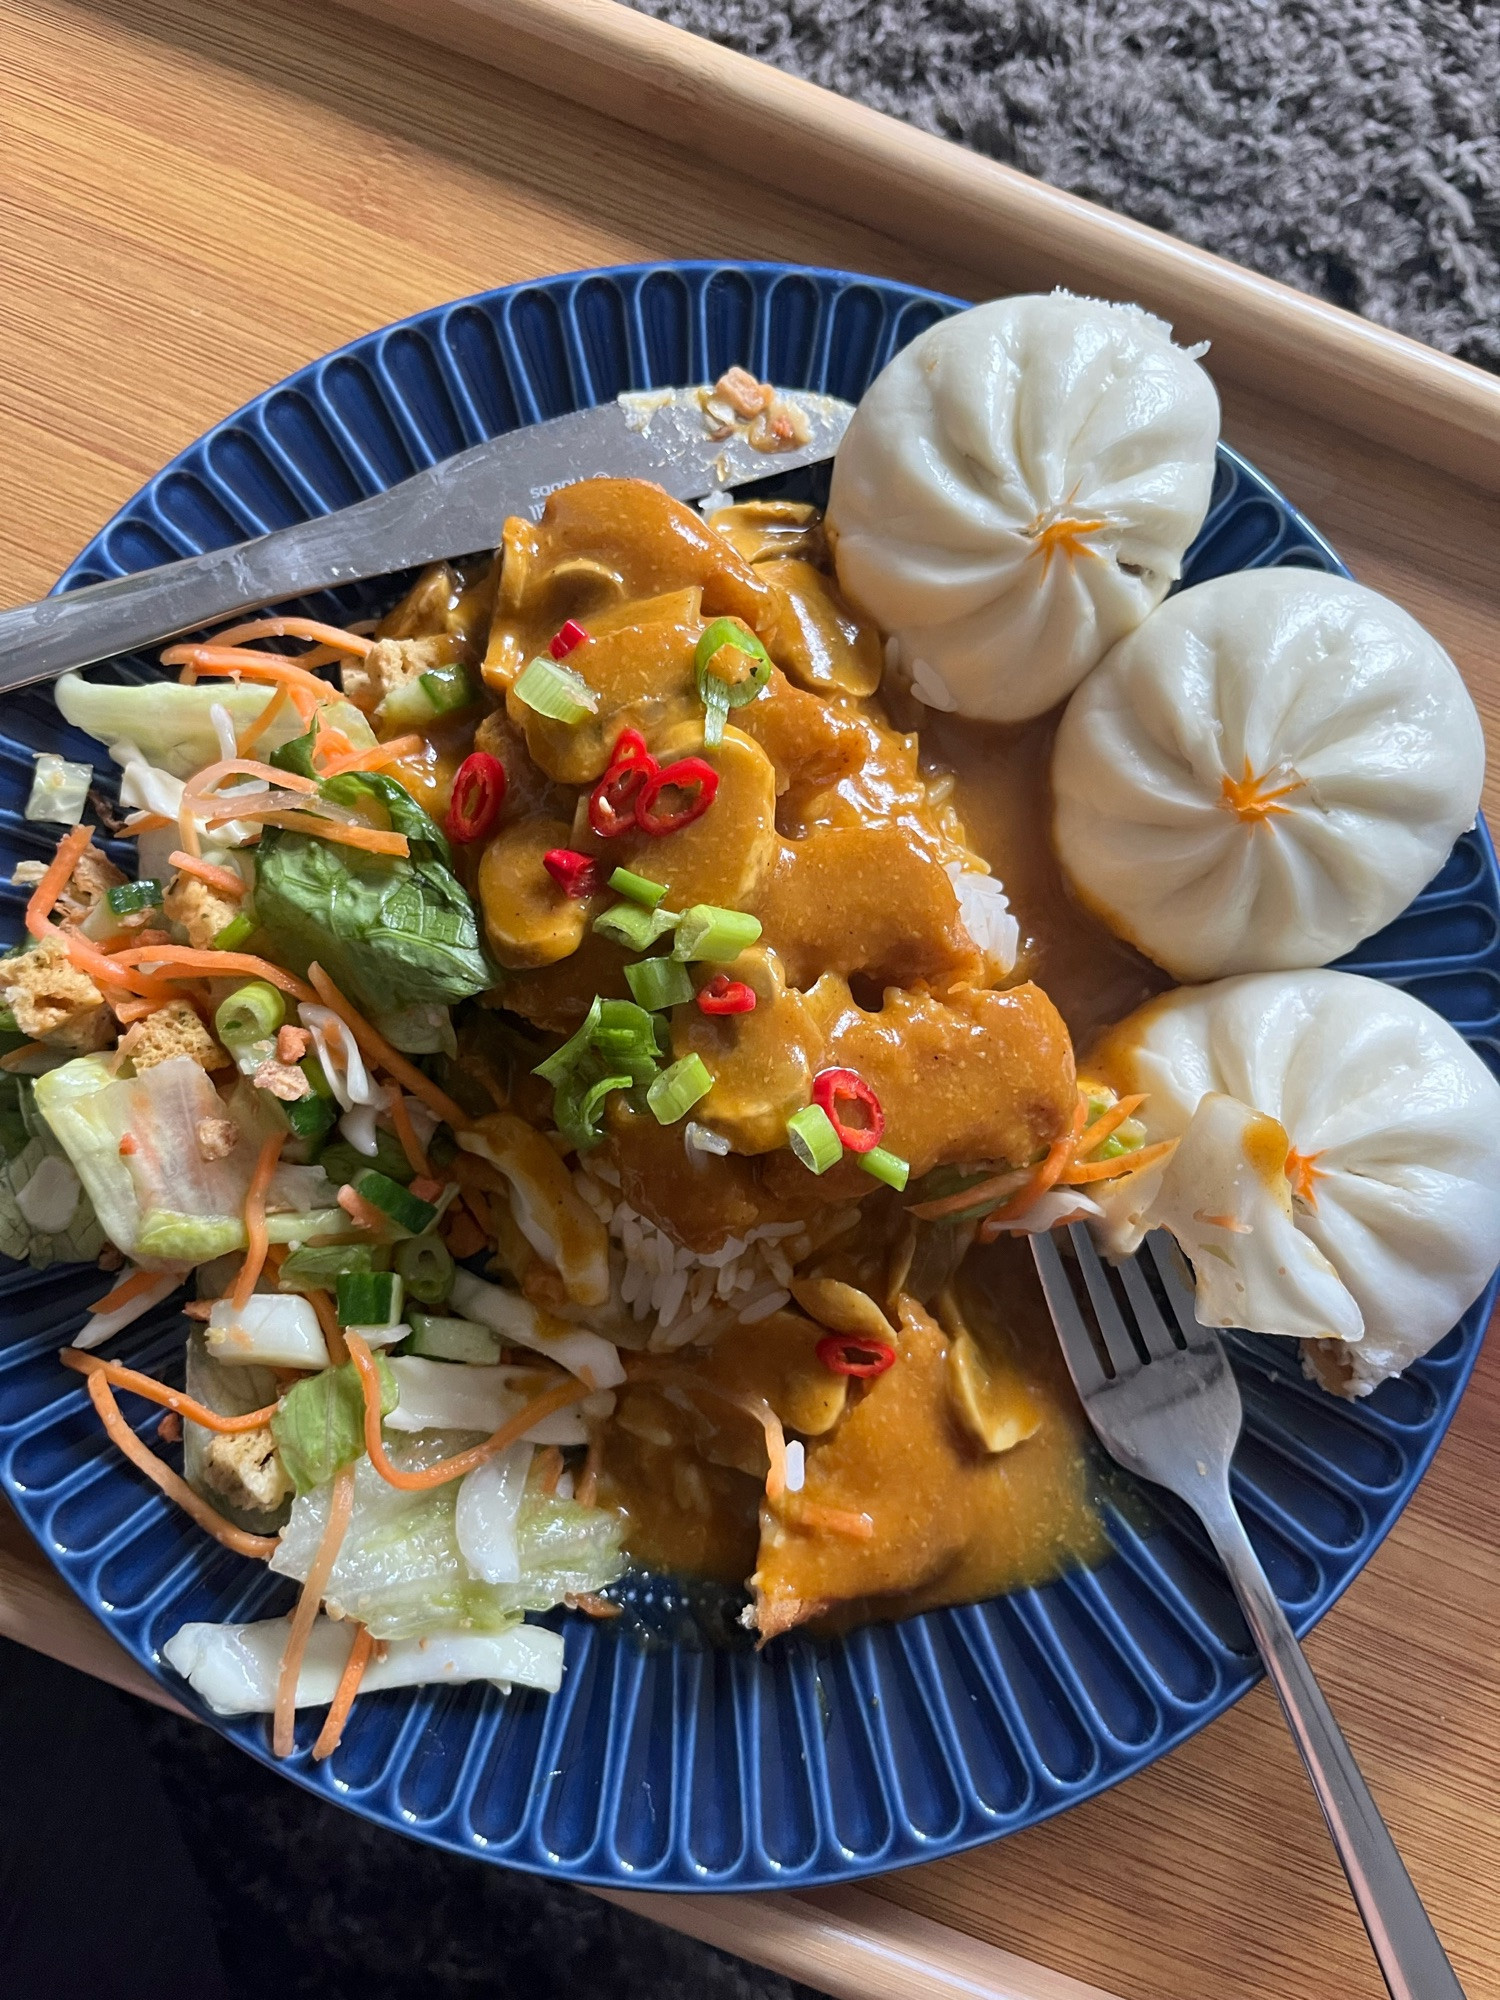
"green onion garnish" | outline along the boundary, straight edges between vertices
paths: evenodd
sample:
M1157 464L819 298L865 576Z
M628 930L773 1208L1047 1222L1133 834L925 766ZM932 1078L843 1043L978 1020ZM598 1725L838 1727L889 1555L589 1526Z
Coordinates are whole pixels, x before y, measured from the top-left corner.
M315 1093L290 1102L272 1099L278 1105L294 1138L309 1145L315 1145L326 1137L338 1117L338 1107L330 1100Z
M713 1078L702 1058L694 1052L672 1064L658 1076L648 1089L647 1104L659 1123L665 1126L676 1122L713 1089Z
M704 745L712 748L721 742L728 712L755 699L769 680L773 664L761 641L736 618L715 619L700 636L695 651L695 680L706 711Z
M674 913L643 908L635 902L624 902L608 909L595 918L592 927L596 933L630 950L644 953L658 939L677 928L678 919Z
M786 1126L788 1141L797 1159L815 1175L821 1175L841 1159L843 1148L834 1125L820 1105L809 1104L788 1118Z
M391 1272L360 1271L341 1274L336 1281L337 1319L342 1326L391 1326L400 1320L404 1287L401 1276Z
M694 1000L695 989L685 966L670 958L653 956L625 966L625 976L637 1003L649 1011L660 1011Z
M219 1040L232 1052L236 1046L274 1036L285 1020L286 1012L284 998L278 990L267 982L257 980L240 987L221 1003L215 1014L215 1027Z
M584 1151L601 1142L603 1133L598 1121L605 1101L612 1091L648 1084L657 1074L661 1057L657 1017L634 1002L596 998L581 1029L533 1071L554 1086L554 1115L559 1130L576 1149Z
M352 1183L357 1194L409 1234L419 1235L425 1232L437 1218L439 1211L434 1205L414 1196L397 1182L375 1169L365 1169L354 1175Z
M596 996L582 1025L566 1042L549 1057L534 1067L533 1073L556 1086L567 1076L586 1055L592 1045L593 1036L600 1023L603 1005L602 999Z
M621 867L615 867L609 879L609 886L628 899L650 911L656 910L667 893L666 886Z
M106 903L111 914L118 916L135 914L161 905L163 898L162 884L154 878L143 878L138 880L111 886L106 892Z
M705 904L693 905L678 918L673 956L680 961L730 962L760 938L762 927L759 920L750 914Z
M517 700L541 715L568 725L575 725L598 712L599 696L576 670L553 660L537 657L529 662L512 686Z
M236 950L251 937L255 929L254 919L246 913L240 912L211 939L211 949L229 951Z
M908 1161L878 1145L857 1156L857 1162L862 1169L878 1180L898 1191L904 1190L908 1181L910 1170Z
M409 1295L423 1305L437 1305L446 1300L451 1288L455 1267L453 1257L436 1235L424 1235L404 1240L396 1246L393 1261Z

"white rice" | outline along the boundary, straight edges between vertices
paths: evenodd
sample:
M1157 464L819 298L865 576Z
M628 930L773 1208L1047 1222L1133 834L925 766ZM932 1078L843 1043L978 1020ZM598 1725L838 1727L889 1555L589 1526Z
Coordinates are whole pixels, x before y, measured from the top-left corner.
M710 1340L731 1323L756 1324L789 1303L792 1271L813 1245L801 1222L767 1223L727 1239L717 1250L702 1254L680 1244L618 1197L618 1176L605 1162L592 1162L572 1175L578 1194L605 1225L622 1254L623 1274L619 1279L619 1302L638 1323L652 1322L646 1344L650 1351L671 1351L697 1340Z

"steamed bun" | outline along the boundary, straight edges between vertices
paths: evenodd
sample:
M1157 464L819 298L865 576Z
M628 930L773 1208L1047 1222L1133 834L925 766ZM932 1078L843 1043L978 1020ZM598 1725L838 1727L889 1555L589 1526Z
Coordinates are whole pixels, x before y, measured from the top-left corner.
M1375 980L1329 969L1239 977L1164 994L1112 1028L1083 1067L1122 1093L1147 1093L1138 1114L1148 1141L1178 1140L1167 1162L1090 1190L1105 1212L1105 1244L1115 1255L1131 1252L1149 1228L1169 1228L1194 1266L1199 1321L1299 1337L1310 1369L1339 1393L1361 1396L1429 1350L1477 1297L1500 1260L1500 1083L1450 1025L1410 994Z
M920 700L979 719L1015 722L1049 710L1164 597L1209 506L1220 413L1214 386L1192 355L1173 345L1169 328L1140 309L1055 294L993 301L933 326L892 360L862 399L836 456L827 518L842 590L892 637Z
M1477 713L1457 669L1439 644L1397 605L1350 580L1290 567L1229 574L1173 596L1116 647L1068 703L1053 752L1054 840L1062 865L1081 901L1180 981L1200 981L1235 972L1315 966L1335 959L1397 916L1440 868L1457 836L1475 821L1483 779L1485 746Z

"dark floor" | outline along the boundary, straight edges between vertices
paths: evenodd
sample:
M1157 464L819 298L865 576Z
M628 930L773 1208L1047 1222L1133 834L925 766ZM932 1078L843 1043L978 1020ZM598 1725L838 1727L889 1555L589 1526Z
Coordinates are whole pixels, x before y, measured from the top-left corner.
M809 1990L743 1964L571 1888L439 1853L318 1800L281 1780L206 1729L127 1697L2 1640L0 1647L0 1992L9 2000L237 2000L741 2000L816 2000ZM213 1978L211 1939L216 1937L224 1984Z

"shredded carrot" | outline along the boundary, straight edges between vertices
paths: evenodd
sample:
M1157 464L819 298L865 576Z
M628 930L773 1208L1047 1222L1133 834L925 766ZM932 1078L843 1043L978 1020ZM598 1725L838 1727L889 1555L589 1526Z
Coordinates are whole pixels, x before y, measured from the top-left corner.
M128 999L118 999L111 1003L113 1011L121 1025L129 1026L158 1010L164 1002L163 998L154 996Z
M30 1041L0 1056L0 1070L10 1073L24 1071L26 1063L39 1055L46 1056L49 1052L45 1044L38 1041Z
M361 659L370 651L373 641L347 630L318 621L295 617L285 618L274 617L248 621L216 634L212 642L217 647L240 647L258 639L270 637L293 637L315 641L337 653Z
M393 830L379 829L359 823L345 822L321 815L284 809L259 809L240 814L232 812L208 816L213 820L242 817L281 827L286 830L311 835L329 842L369 852L406 858L410 852L409 837Z
M340 698L337 688L282 656L211 645L182 645L169 648L160 656L163 665L184 667L184 682L192 685L201 674L214 678L242 678L285 685L292 700L320 703Z
M347 1026L364 1054L433 1110L456 1130L467 1129L472 1122L451 1098L386 1041L343 996L318 963L309 965L308 977L318 996Z
M111 954L105 963L119 969L114 976L123 983L123 970L144 961L163 968L162 976L175 979L200 974L219 977L241 974L265 980L302 1001L315 1003L318 996L307 984L282 968L254 954L177 946L133 945Z
M182 1417L173 1410L166 1410L157 1423L156 1436L165 1443L177 1443L182 1441Z
M287 705L289 698L289 691L285 684L280 684L275 689L270 700L263 706L259 714L236 737L236 757L245 757Z
M428 1156L417 1137L403 1092L398 1085L391 1088L389 1098L389 1110L398 1139L415 1176L429 1180L433 1179L432 1166Z
M288 1134L284 1133L269 1135L263 1142L248 1185L244 1210L247 1250L231 1294L231 1303L236 1311L242 1310L253 1293L256 1281L265 1263L268 1244L265 1212L267 1193Z
M1145 1101L1146 1093L1138 1093L1120 1099L1091 1124L1086 1124L1075 1149L1075 1161L1082 1162L1111 1136Z
M213 1432L229 1435L260 1429L269 1423L279 1407L276 1403L239 1416L229 1417L215 1412L195 1399L119 1362L71 1348L60 1350L64 1364L86 1375L102 1372L113 1387L127 1390Z
M354 771L376 771L404 757L418 753L423 748L423 738L411 733L361 750L349 748L347 754L336 756L322 767L322 776L331 777Z
M451 1255L459 1261L476 1254L485 1247L487 1239L485 1233L467 1210L459 1206L449 1210L444 1222L443 1240Z
M538 1457L537 1488L540 1493L549 1496L555 1492L564 1468L563 1456L557 1446L545 1446Z
M141 812L130 815L120 830L120 838L134 838L143 833L164 828L173 823L168 816L152 812Z
M351 1649L341 1674L323 1725L313 1745L312 1755L313 1761L323 1761L336 1750L374 1649L374 1643L366 1625L356 1624Z
M232 869L205 862L200 857L177 850L168 855L170 866L205 883L227 897L238 899L245 895L246 885L244 878Z
M335 1476L330 1496L329 1516L295 1608L278 1676L273 1719L272 1752L279 1760L290 1756L294 1746L297 1684L308 1641L352 1514L354 1494L354 1467L346 1464Z
M841 1534L857 1539L872 1539L875 1533L873 1520L866 1514L804 1501L799 1496L793 1515L794 1522L800 1526Z
M595 1504L598 1482L602 1461L602 1431L596 1427L591 1434L582 1474L576 1485L575 1498L580 1506L590 1507Z
M146 973L130 969L129 964L115 954L108 954L76 930L62 932L70 960L76 968L88 975L103 992L112 987L126 990L139 995L164 999L173 997L158 978Z
M317 782L296 772L284 771L258 760L238 756L208 765L187 783L184 790L198 802L214 796L215 802L234 803L237 795L219 793L218 786L223 778L239 775L261 780L274 788L314 794L319 790ZM249 804L256 794L247 792L242 804Z
M563 1601L568 1608L578 1610L595 1619L610 1619L621 1615L623 1607L591 1592L565 1593Z
M318 1318L328 1351L331 1365L342 1365L349 1357L337 1316L334 1300L326 1289L316 1289L306 1294Z
M1002 1200L1026 1185L1030 1177L1030 1169L1008 1169L1007 1171L947 1197L912 1205L907 1212L920 1220L936 1220L971 1209L978 1210L985 1204Z
M138 1269L132 1272L103 1297L88 1307L90 1314L100 1314L115 1311L160 1282L161 1273Z
M89 825L80 824L63 835L53 857L29 898L25 918L26 929L33 938L41 939L58 929L51 921L51 911L70 880L79 859L92 841L94 829Z
M278 1546L278 1538L252 1534L234 1526L207 1504L180 1476L154 1455L124 1420L104 1371L96 1369L87 1373L87 1392L109 1436L122 1453L206 1532L238 1554L268 1560Z
M579 1401L591 1393L588 1383L569 1376L527 1403L519 1412L478 1445L417 1472L396 1468L386 1453L381 1431L380 1377L370 1349L363 1337L346 1329L345 1341L361 1379L365 1406L365 1449L376 1471L391 1485L405 1491L425 1491L460 1478L515 1442L544 1417Z
M444 1184L436 1178L416 1173L409 1184L409 1190L415 1198L435 1204L443 1192Z
M1054 1141L1044 1158L1033 1170L1026 1184L1014 1197L992 1212L979 1228L979 1241L992 1242L1008 1223L1027 1210L1058 1181L1068 1167L1087 1115L1087 1102L1080 1091L1069 1130Z
M183 1315L196 1320L207 1321L211 1318L212 1302L204 1300L185 1303L181 1309Z
M1156 1164L1170 1155L1178 1143L1174 1140L1166 1140L1107 1160L1075 1164L1059 1177L1061 1186L1076 1186L1120 1178Z

